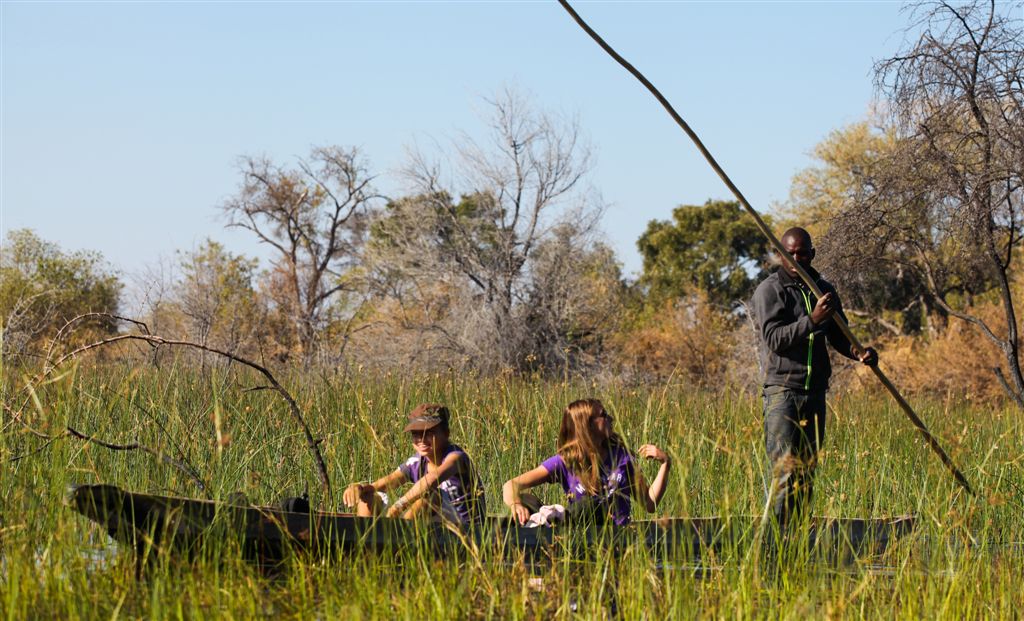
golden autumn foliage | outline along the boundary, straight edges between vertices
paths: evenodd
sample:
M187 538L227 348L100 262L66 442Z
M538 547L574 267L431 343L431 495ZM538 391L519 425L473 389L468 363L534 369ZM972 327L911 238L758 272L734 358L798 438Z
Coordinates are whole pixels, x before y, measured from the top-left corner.
M956 401L980 402L994 405L1006 402L1007 394L1000 384L994 369L1005 365L1005 358L995 345L973 326L963 321L952 319L945 330L932 339L908 337L899 337L885 344L882 359L883 367L897 385L910 394L924 395ZM998 325L1002 311L998 304L991 302L977 305L976 314L991 325Z
M682 298L667 301L657 308L646 310L634 328L625 330L612 339L612 346L622 367L638 375L662 379L676 377L700 385L715 385L724 380L739 339L736 333L735 319L709 303L706 295L699 292ZM751 359L750 363L756 365L756 359Z

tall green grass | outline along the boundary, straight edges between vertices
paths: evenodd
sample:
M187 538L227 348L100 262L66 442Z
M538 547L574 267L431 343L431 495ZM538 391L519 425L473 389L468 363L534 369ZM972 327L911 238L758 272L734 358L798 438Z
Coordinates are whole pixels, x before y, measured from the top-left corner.
M174 364L161 369L120 367L71 368L36 391L24 421L37 430L57 434L68 425L112 443L138 442L195 466L209 481L206 495L180 472L141 452L116 452L71 438L46 445L6 417L1 437L0 610L5 618L369 618L607 618L615 611L623 618L1011 618L1024 608L1024 551L1004 544L1024 540L1024 435L1020 413L944 404L915 404L979 493L967 498L897 409L884 398L834 397L816 487L814 514L863 518L910 514L919 516L917 532L881 558L838 567L818 562L793 562L768 570L757 554L738 555L698 574L683 563L663 568L639 548L619 557L559 558L539 569L508 561L487 550L461 560L437 560L419 545L391 555L358 555L317 564L297 559L271 577L242 560L231 541L221 541L189 561L162 556L139 581L130 552L115 549L101 529L63 505L69 485L103 482L142 492L222 498L243 491L254 504L270 504L308 490L319 508L337 508L345 483L372 479L394 469L412 450L402 430L405 413L420 401L444 402L453 409L452 438L472 455L484 481L490 514L504 514L500 484L553 453L561 409L574 398L598 396L616 416L616 428L632 447L654 441L675 459L669 489L658 515L754 515L762 512L766 485L760 400L740 392L708 393L677 385L637 386L477 377L455 373L413 376L293 375L279 378L297 399L324 452L336 494L333 504L323 493L300 431L279 396L257 388L260 378L242 369L204 373ZM7 368L3 386L5 404L20 405L24 378Z

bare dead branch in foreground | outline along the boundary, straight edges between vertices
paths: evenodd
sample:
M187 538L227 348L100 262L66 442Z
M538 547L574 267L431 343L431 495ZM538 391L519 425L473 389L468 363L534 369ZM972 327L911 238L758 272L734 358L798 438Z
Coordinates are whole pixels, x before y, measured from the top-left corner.
M16 422L22 426L26 431L33 435L42 439L51 440L55 437L32 428L28 423L24 421L21 415L21 410L24 410L24 405L20 410L16 411L7 404L0 402L0 406L11 415L11 422L4 425L0 432L6 432L7 428L13 423Z
M199 474L191 465L173 458L137 442L125 445L110 443L88 435L68 426L66 430L66 437L72 437L92 443L114 451L132 451L136 450L144 452L153 456L183 473L196 483L199 488L204 492L208 491L208 486Z
M130 318L103 312L89 312L72 318L65 323L58 331L52 340L47 353L47 361L51 356L54 348L69 331L76 324L89 319L108 319L133 324L140 329L145 334L151 333L146 323Z
M40 447L32 451L7 459L8 463L15 463L23 459L33 456L42 452L48 448L51 444L64 436L52 436Z
M207 492L210 488L195 468L185 461L175 459L149 447L136 443L123 445L107 442L85 434L69 426L63 434L49 436L37 432L36 436L48 438L46 442L35 450L7 459L8 463L14 463L41 453L58 440L72 437L116 451L127 451L138 450L153 456L177 469L195 482L201 491Z
M235 354L194 342L166 338L151 334L122 334L81 346L63 355L51 364L47 364L30 385L35 385L63 364L91 350L121 342L141 341L157 347L162 345L188 347L222 356L230 360L251 368L263 375L270 384L268 388L277 392L287 403L292 416L302 429L307 447L313 455L319 477L327 495L328 503L333 502L333 493L326 465L318 445L295 400L266 367ZM25 425L16 413L14 418Z

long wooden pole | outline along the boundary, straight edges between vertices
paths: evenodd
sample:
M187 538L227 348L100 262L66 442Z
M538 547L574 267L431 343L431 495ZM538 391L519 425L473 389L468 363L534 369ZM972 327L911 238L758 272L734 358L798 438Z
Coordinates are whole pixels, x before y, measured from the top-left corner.
M692 129L656 87L637 69L620 55L608 44L586 23L566 0L557 0L573 19L602 49L646 87L693 142L709 164L749 214L754 218L756 225L783 259L795 268L801 279L818 298L822 297L822 292L816 283L802 267L794 261L768 226L735 185ZM923 437L927 444L938 456L957 482L970 494L974 493L967 480L896 387L882 371L876 363L871 369ZM850 343L855 354L863 352L864 348L842 317L836 314L832 317Z

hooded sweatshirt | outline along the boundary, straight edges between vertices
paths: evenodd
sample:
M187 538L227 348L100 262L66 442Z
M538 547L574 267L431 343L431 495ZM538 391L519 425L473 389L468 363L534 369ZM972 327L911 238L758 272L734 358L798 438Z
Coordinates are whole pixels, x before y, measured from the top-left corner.
M807 392L826 391L831 373L831 365L826 345L826 339L836 351L849 358L856 359L851 350L851 345L834 320L830 318L815 326L809 317L818 299L801 281L780 268L759 284L751 300L751 306L755 321L759 328L760 352L765 386L780 386ZM845 321L841 303L834 287L812 269L806 269L822 292L833 294L836 311Z

